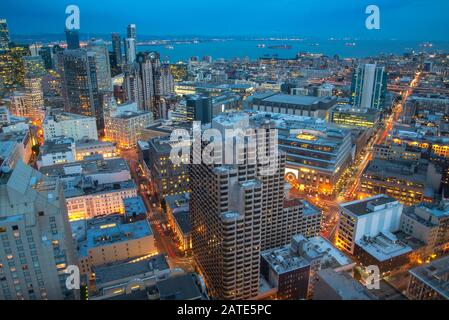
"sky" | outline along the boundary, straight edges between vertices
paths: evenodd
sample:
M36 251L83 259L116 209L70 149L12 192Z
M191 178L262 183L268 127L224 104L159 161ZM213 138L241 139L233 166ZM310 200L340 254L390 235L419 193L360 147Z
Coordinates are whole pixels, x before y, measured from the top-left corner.
M1 0L0 5L0 18L7 18L11 35L31 35L63 32L66 18L65 10L68 5L76 5L80 8L81 18L81 33L106 34L113 32L125 33L126 27L129 23L136 23L138 34L152 36L181 36L186 35L209 36L269 36L292 35L301 37L334 38L349 37L367 39L388 39L430 41L449 41L449 0L254 0ZM380 8L381 20L380 30L366 30L365 21L368 16L365 12L366 7L373 4Z

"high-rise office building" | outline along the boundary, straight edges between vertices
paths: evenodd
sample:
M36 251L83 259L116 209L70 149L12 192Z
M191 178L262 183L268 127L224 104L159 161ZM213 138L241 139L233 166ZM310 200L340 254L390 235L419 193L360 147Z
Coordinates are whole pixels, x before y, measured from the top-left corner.
M38 77L43 77L46 73L43 59L39 56L25 56L24 58L23 56L24 72L25 78Z
M136 29L136 25L134 24L129 24L127 28L127 38L130 38L137 39Z
M25 100L26 112L27 116L35 120L42 120L44 115L43 106L44 108L44 102L42 86L42 78L46 73L43 60L40 56L27 56L23 57L24 69L25 78L24 76Z
M117 67L122 65L122 46L120 34L116 33L112 33L112 51L115 58L115 63L114 67Z
M112 92L112 85L109 55L108 49L104 41L92 39L88 42L87 51L94 53L95 57L95 64L97 80L98 88L100 92Z
M62 55L63 73L62 80L63 86L64 108L66 112L90 116L96 116L99 121L98 117L102 115L98 89L95 60L95 53L81 49L77 50L67 50Z
M9 49L9 43L10 39L9 34L9 30L7 24L7 20L5 19L0 19L0 51L5 51Z
M24 81L25 95L26 115L34 120L42 120L44 113L43 109L44 105L44 101L42 87L42 78L36 77L26 77Z
M70 50L75 50L80 48L79 31L77 30L66 30L65 33L66 33L67 49Z
M14 88L24 86L24 69L23 56L30 56L30 51L28 45L19 45L10 43L9 50L0 52L0 91L6 90L10 90Z
M123 65L123 71L124 77L123 88L126 101L131 102L137 102L140 108L141 104L139 98L139 74L138 70L139 68L137 64Z
M380 67L375 64L368 64L362 65L355 69L352 82L352 91L351 104L357 109L375 109L380 110L384 109L385 99L386 99L388 75L384 67Z
M190 121L200 121L203 123L212 123L212 98L207 96L194 95L186 96L186 100L187 120Z
M133 38L126 38L125 41L125 56L126 62L127 64L131 64L135 62L136 60L136 40Z
M204 278L212 296L222 299L248 299L256 297L259 291L260 263L260 251L288 244L294 234L298 233L298 221L302 207L299 201L288 201L284 199L284 178L286 155L277 151L276 132L272 129L274 124L269 121L258 123L252 123L246 114L238 113L215 118L212 123L212 128L220 131L224 137L225 130L254 129L246 138L256 143L249 143L242 148L240 153L228 154L230 149L213 154L216 159L233 159L233 164L220 165L196 164L189 165L189 172L191 193L190 206L191 213L193 249L195 262ZM204 150L193 150L194 157ZM269 170L263 163L271 162ZM265 150L256 154L256 150ZM269 161L263 162L262 157Z
M72 238L62 186L57 179L49 178L19 161L13 172L0 177L0 248L3 253L0 259L0 275L2 286L0 293L0 300L14 300L18 299L33 300L47 299L52 300L70 299L75 297L75 292L67 289L65 271L68 266L77 264L75 244Z
M47 69L48 70L53 68L52 51L51 47L47 46L44 46L40 48L38 52L39 55L42 59L44 63L45 69Z

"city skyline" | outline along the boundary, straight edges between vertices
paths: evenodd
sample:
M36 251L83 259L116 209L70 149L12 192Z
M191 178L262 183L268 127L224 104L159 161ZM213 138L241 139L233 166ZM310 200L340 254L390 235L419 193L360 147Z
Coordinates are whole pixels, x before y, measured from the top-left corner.
M387 39L429 41L449 41L449 35L445 23L449 17L449 3L443 0L427 1L420 0L410 1L394 1L379 0L374 3L370 1L344 1L345 5L328 0L318 2L314 1L269 0L240 3L236 1L218 1L211 5L202 0L193 1L186 4L180 1L172 2L169 9L162 1L153 1L149 2L133 0L127 3L127 7L140 9L122 11L123 4L117 0L109 1L107 5L97 4L81 0L76 3L61 1L56 4L43 0L36 1L31 5L23 0L0 5L3 17L7 19L12 36L63 33L65 22L65 8L72 4L78 5L81 12L81 33L92 34L107 34L124 30L127 24L134 22L137 26L137 34L144 36L214 36L218 37L235 36L292 36L322 38L340 38L345 37L367 39ZM368 16L365 12L367 6L373 4L379 6L381 17L381 30L366 30L365 21ZM428 15L421 14L427 11ZM99 23L98 16L102 17Z
M191 1L94 1L35 1L32 6L18 0L0 15L0 300L90 300L141 300L150 302L169 300L202 300L206 306L178 305L162 310L168 314L204 316L219 315L219 309L207 306L223 299L221 315L271 315L279 300L449 300L449 40L447 26L449 2L443 1L319 1ZM173 34L173 38L148 38L150 34ZM202 33L201 37L182 38L181 34ZM258 300L257 304L235 303L239 300Z

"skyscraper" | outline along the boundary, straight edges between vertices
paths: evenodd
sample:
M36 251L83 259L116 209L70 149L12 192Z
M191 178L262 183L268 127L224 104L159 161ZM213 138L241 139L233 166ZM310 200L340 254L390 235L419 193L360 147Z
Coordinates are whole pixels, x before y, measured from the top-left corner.
M0 293L0 300L14 300L18 299L35 300L47 299L52 300L70 299L74 297L74 292L67 289L65 284L67 275L64 271L71 265L76 265L75 247L70 228L62 185L57 179L49 178L21 162L19 162L12 173L5 174L0 179L0 234L1 238L0 247L2 254L0 266L0 275L2 286Z
M42 84L42 79L46 73L43 60L40 56L23 56L24 72L24 80L25 98L26 112L27 116L33 119L39 121L43 119L44 113L44 102Z
M186 97L187 120L192 121L200 121L203 123L212 123L212 99L211 97L196 95L192 95Z
M387 90L388 75L384 67L379 67L375 64L367 64L365 65L358 66L354 73L352 83L352 91L351 104L358 109L373 109L382 110L384 107Z
M97 78L98 88L100 92L112 92L112 85L109 55L108 49L104 41L92 39L88 42L87 51L94 53L95 57L95 65Z
M77 30L66 30L65 33L66 33L67 49L70 50L75 50L80 48L79 31Z
M126 62L127 64L131 64L135 62L136 60L136 40L133 38L129 38L125 39L125 52Z
M230 115L220 116L212 120L212 128L220 131L225 137L225 130L254 129L248 132L245 146L237 154L229 153L231 148L214 154L217 159L226 159L230 156L234 164L229 164L228 160L226 165L193 164L189 166L191 197L190 202L193 249L195 262L204 278L212 296L221 299L250 299L256 297L259 291L260 261L260 251L269 249L290 243L292 236L298 232L301 204L297 201L285 201L284 196L284 178L286 157L284 153L277 151L276 132L272 129L274 124L269 121L254 122L249 120L249 116L240 112ZM197 156L204 150L194 148L193 155ZM226 140L227 144L237 141L236 137ZM235 146L231 150L240 149Z
M48 70L53 68L52 52L51 47L47 46L44 46L40 48L38 52L44 63L44 67Z
M99 98L95 60L95 53L81 49L76 50L68 50L62 53L63 73L62 79L63 87L62 94L63 92L65 111L72 113L88 116L98 116L101 107Z
M162 117L162 103L159 101L161 97L174 93L174 80L169 67L161 64L159 52L142 52L137 54L135 64L128 64L124 69L125 78L124 83L127 99L138 103L140 109L153 112L154 118L158 119Z
M0 52L0 91L5 90L9 90L13 88L23 86L24 84L24 69L23 56L30 56L30 51L28 45L21 45L11 44L9 50Z
M9 34L9 30L7 24L7 20L5 19L0 19L0 51L5 51L9 49L9 43L10 39Z
M113 54L115 57L115 67L121 66L122 64L122 47L121 38L119 34L117 33L112 33L112 48Z
M136 25L134 24L129 24L127 28L127 38L130 38L137 39L136 29Z

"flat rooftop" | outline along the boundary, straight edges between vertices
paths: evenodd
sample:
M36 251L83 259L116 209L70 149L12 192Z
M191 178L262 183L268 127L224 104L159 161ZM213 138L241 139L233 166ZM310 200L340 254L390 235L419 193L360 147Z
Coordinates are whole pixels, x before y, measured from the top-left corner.
M82 222L72 223L72 231L79 240L78 244L80 256L87 256L90 249L105 246L109 246L118 243L142 238L152 236L153 232L147 220L143 220L125 224L122 215L110 215L110 216L99 218L95 218L88 220L83 225Z
M440 294L442 296L449 300L449 256L436 260L430 263L413 269L408 272L411 274Z
M389 204L399 206L399 202L395 199L385 195L377 195L377 196L357 201L341 204L340 206L348 211L354 215L358 216L362 216L366 214L372 213L376 211L385 209L386 205Z
M61 109L55 109L53 110L52 110L48 113L47 114L44 120L44 123L48 123L47 122L52 120L56 122L59 122L73 120L85 120L90 119L95 120L95 117L89 117L82 115L65 112L62 112Z
M96 185L93 183L91 179L87 179L80 177L77 184L73 185L69 184L64 184L64 194L66 198L70 198L96 194L102 194L114 192L119 192L128 189L138 189L133 179L129 180L120 182L104 184Z
M382 262L391 259L402 256L409 253L413 252L413 248L404 243L400 242L396 236L392 234L386 234L382 233L377 236L373 238L363 238L355 243L358 246L378 261Z
M310 96L302 96L282 94L277 94L267 97L262 100L263 102L278 103L294 105L301 105L306 106L317 105L321 103L327 103L331 101L331 99L327 98L316 97Z
M129 167L126 161L122 158L111 158L113 159L86 160L70 163L59 164L41 168L41 172L46 175L51 176L58 176L60 177L72 175L81 175L81 174L86 176L96 174L101 174L114 173L124 171L129 171Z
M167 279L157 282L157 288L159 292L161 300L198 300L202 299L202 295L196 282L195 283L194 275L190 274L184 274L171 277Z
M109 266L96 267L92 268L96 278L96 285L102 285L110 282L117 281L131 277L141 275L153 274L161 271L170 269L164 255L160 254L146 259L135 262L136 261L132 260L126 262L114 264Z
M141 196L137 196L137 197L123 199L123 201L125 209L125 215L128 216L132 216L137 215L135 216L141 215L145 215L147 214L147 210Z
M325 269L317 272L321 282L322 280L329 286L340 296L342 300L376 300L375 296L374 296L360 283L356 280L351 277L348 273L344 272L336 272L331 269Z

